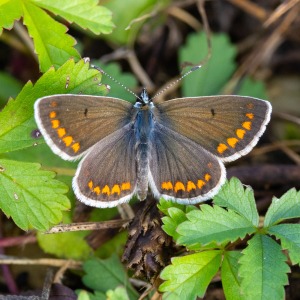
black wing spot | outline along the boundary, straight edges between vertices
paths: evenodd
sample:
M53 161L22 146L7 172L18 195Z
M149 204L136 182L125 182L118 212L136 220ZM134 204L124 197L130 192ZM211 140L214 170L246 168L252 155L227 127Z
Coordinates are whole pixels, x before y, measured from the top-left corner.
M84 113L85 117L87 117L88 109L86 107Z
M212 107L211 112L211 113L214 118L215 114L216 114L214 109Z
M42 135L40 131L38 130L40 129L35 129L31 131L31 137L34 138L40 138Z

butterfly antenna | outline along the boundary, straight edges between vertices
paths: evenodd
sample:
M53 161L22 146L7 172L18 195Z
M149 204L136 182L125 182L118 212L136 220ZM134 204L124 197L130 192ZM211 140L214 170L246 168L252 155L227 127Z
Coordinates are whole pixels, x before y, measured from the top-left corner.
M139 96L124 85L120 82L107 73L102 69L99 67L92 64L91 63L90 67L95 69L99 71L102 75L103 74L115 83L121 86L128 92L135 96L137 99L141 100Z
M205 0L200 0L196 2L202 19L203 23L204 32L206 33L206 38L208 51L204 59L199 62L198 64L194 64L187 62L183 63L181 67L181 74L187 66L191 66L191 69L186 72L180 77L169 84L159 92L152 97L152 100L162 94L171 87L175 85L193 72L199 69L207 63L211 57L212 48L211 45L211 36L209 24L208 22L206 13L204 8L204 4Z

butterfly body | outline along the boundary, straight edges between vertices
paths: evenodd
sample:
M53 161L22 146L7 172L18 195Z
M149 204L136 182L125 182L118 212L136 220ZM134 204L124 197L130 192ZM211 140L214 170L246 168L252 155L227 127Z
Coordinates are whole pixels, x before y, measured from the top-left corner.
M133 122L133 127L134 133L136 140L135 152L137 169L137 194L139 199L143 200L146 198L148 190L149 159L150 153L150 145L154 123L153 112L151 111L155 108L151 100L149 103L149 99L146 91L144 89L141 95L141 101L138 99L133 108L136 112L136 117Z
M83 157L78 166L73 182L73 188L78 199L89 205L97 207L111 207L129 201L135 193L140 200L145 200L149 186L156 199L161 197L181 203L198 203L214 196L225 181L226 175L224 162L232 161L247 153L254 147L270 119L271 105L267 102L256 98L237 96L218 96L179 98L155 104L144 89L134 105L118 98L82 95L54 95L38 99L35 105L35 116L38 126L52 150L64 159L71 160Z

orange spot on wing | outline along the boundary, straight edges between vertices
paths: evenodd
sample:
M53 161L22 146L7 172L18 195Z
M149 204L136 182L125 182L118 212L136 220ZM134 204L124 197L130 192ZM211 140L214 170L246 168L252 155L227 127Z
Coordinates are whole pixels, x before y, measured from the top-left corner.
M103 189L102 190L102 194L107 194L109 197L110 193L110 189L108 185L105 185Z
M168 190L172 190L173 188L173 186L171 182L169 181L167 182L162 182L161 186L162 188L163 189Z
M70 136L66 136L66 137L62 139L66 146L68 147L72 144L73 140L74 139Z
M77 143L75 143L70 147L73 149L74 153L77 153L80 149L80 145L77 141Z
M120 195L121 191L120 186L117 184L115 184L112 189L111 194L117 193L116 194Z
M197 185L197 186L200 190L206 183L202 180L198 180Z
M62 127L60 128L58 128L57 131L58 136L61 138L65 135L66 135L66 129Z
M254 118L254 114L252 113L247 113L246 116L247 117L252 120Z
M251 122L249 121L244 122L242 123L242 127L248 130L251 130Z
M204 177L207 182L211 179L211 175L207 173L206 173Z
M238 139L236 138L229 138L228 137L227 142L232 148L235 148L236 144L238 141Z
M57 102L56 101L52 101L50 104L51 107L57 107Z
M124 182L123 184L122 182L121 189L122 190L130 190L131 189L131 185L130 182Z
M226 150L229 148L225 145L226 144L220 143L217 148L217 151L221 154Z
M55 111L51 111L49 114L49 116L51 119L56 118L57 115Z
M196 190L196 185L193 183L195 182L189 181L187 183L187 191L190 192L192 190Z
M185 191L185 187L183 183L178 181L175 183L174 190L176 193L180 190Z
M55 120L51 120L52 128L55 129L59 127L60 125L60 121L56 119Z
M100 195L101 191L99 186L97 186L92 190L98 195Z
M239 139L243 139L246 132L244 129L237 129L236 132L236 134Z
M91 191L93 188L93 182L91 179L88 183L88 187L90 188Z

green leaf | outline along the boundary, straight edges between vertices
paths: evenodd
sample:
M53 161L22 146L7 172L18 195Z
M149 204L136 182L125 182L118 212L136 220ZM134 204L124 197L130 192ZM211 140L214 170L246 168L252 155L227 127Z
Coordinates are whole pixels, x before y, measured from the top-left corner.
M79 59L80 56L73 46L75 45L75 40L70 36L66 34L67 28L63 25L55 21L45 12L37 6L28 1L23 1L24 24L27 26L29 34L33 39L35 50L39 57L40 67L41 71L45 72L53 65L56 69L65 63L68 59L72 58Z
M7 100L11 97L16 97L16 96L20 91L22 87L21 83L9 74L4 72L0 72L0 80L1 84L0 89L0 109L2 105L2 104L6 103Z
M238 274L239 270L239 265L238 261L241 257L241 253L237 251L227 251L229 252L225 252L222 264L221 272L222 284L224 292L226 299L237 300L241 300L245 299L241 296L240 284L241 286L241 279Z
M258 98L263 99L267 99L266 89L263 81L256 81L250 78L251 77L247 77L245 78L244 78L240 87L237 94L240 95L245 96L249 96Z
M163 212L163 213L167 216L162 218L163 224L164 224L162 227L165 232L176 240L180 236L177 232L176 230L178 226L178 225L187 220L186 213L190 211L198 209L194 206L190 205L184 205L165 200L162 197L158 205L159 210Z
M74 22L84 29L90 29L93 33L98 34L102 33L106 34L111 33L114 26L111 19L113 14L107 8L98 5L99 0L74 0L70 1L52 0L31 0L37 5L50 11L57 15L59 15L71 23Z
M183 96L199 96L214 95L219 93L232 74L236 67L234 60L236 55L236 49L230 42L228 36L224 34L216 34L211 35L212 55L210 59L201 69L194 72L183 80L182 91ZM208 52L207 47L206 34L202 32L195 34L191 34L188 36L187 43L180 49L179 56L181 66L185 62L191 62L197 64L206 56Z
M173 293L181 300L189 300L196 299L196 297L203 297L207 288L207 287L211 280L217 272L220 266L222 256L222 252L217 250L206 251L181 257L172 258L172 265L167 266L162 272L160 277L166 281L160 286L159 290L162 292L167 292ZM169 299L168 293L164 295L164 299Z
M173 237L176 242L180 235L176 230L179 224L180 224L187 220L186 214L181 210L175 207L173 207L168 209L168 216L162 218L163 225L162 227L165 232L169 235Z
M243 255L239 262L241 266L240 267L239 274L242 279L241 284L241 288L244 299L250 300L267 299L284 299L284 285L288 284L288 278L286 273L290 271L289 267L286 263L286 257L282 252L280 246L268 236L258 234L248 241L248 247L242 251Z
M68 189L66 185L52 178L56 175L53 172L40 170L40 164L26 163L1 159L0 162L0 207L7 217L11 217L18 226L24 230L28 230L32 226L39 230L47 230L51 225L56 224L62 220L62 210L70 209L70 203L66 196L63 195Z
M7 29L11 29L13 26L15 20L19 20L22 16L22 4L21 0L1 0L0 3L0 35L2 32L3 28Z
M47 72L38 80L34 86L29 81L24 87L16 99L17 100L10 100L4 109L0 113L0 153L6 152L33 146L44 141L37 140L32 133L37 127L33 115L33 106L35 101L39 98L47 95L58 94L63 94L67 93L74 94L78 93L96 95L107 93L105 85L98 86L97 78L101 77L96 69L89 69L89 65L82 60L75 64L73 60L69 60L60 68L56 72L53 68ZM68 81L68 87L66 85Z
M171 1L167 0L163 0L159 1L155 0L145 0L141 1L131 0L110 0L105 3L105 6L113 12L113 23L116 24L116 27L112 34L102 37L107 39L115 44L132 44L134 41L137 33L145 22L144 19L140 19L139 21L134 23L128 31L126 29L132 21L152 12L158 10L158 8L162 9L164 7Z
M126 274L121 263L116 255L112 255L109 259L103 260L95 258L89 260L85 262L83 268L87 274L83 277L83 281L86 286L94 290L102 292L106 292L107 290L114 289L121 285L126 285L128 294L130 299L137 299L138 295L129 282Z
M107 291L106 296L107 294L107 300L129 300L129 298L127 293L125 287L117 287L116 289Z
M281 244L282 248L288 250L289 256L291 260L293 265L296 264L300 264L300 224L281 224L273 226L268 230L268 233L274 235L276 238L281 240Z
M218 205L228 208L236 212L241 215L248 220L255 226L259 226L259 216L257 210L253 192L252 188L248 187L245 189L241 182L236 178L232 178L223 185L219 193L214 197L213 202Z
M274 225L286 219L295 218L299 218L300 216L300 192L298 192L294 189L291 189L283 195L280 199L273 197L272 203L271 204L266 214L264 221L264 227L269 227Z
M231 210L226 210L216 205L212 207L206 204L200 206L201 210L196 210L192 211L187 214L188 221L178 225L177 232L182 236L178 238L178 243L189 246L197 244L204 245L213 242L220 244L237 240L238 238L242 238L247 234L251 234L256 230L250 222L242 216Z
M161 198L158 204L158 206L159 210L163 212L165 215L169 216L168 210L170 209L168 208L177 208L183 211L184 212L186 212L186 208L191 207L196 209L196 207L191 205L185 205L170 201L168 201L163 198Z
M58 257L80 260L87 259L92 251L85 239L85 236L89 233L84 231L78 232L68 232L52 234L48 234L38 233L37 237L39 245L45 253L52 254ZM73 246L76 245L76 247Z

